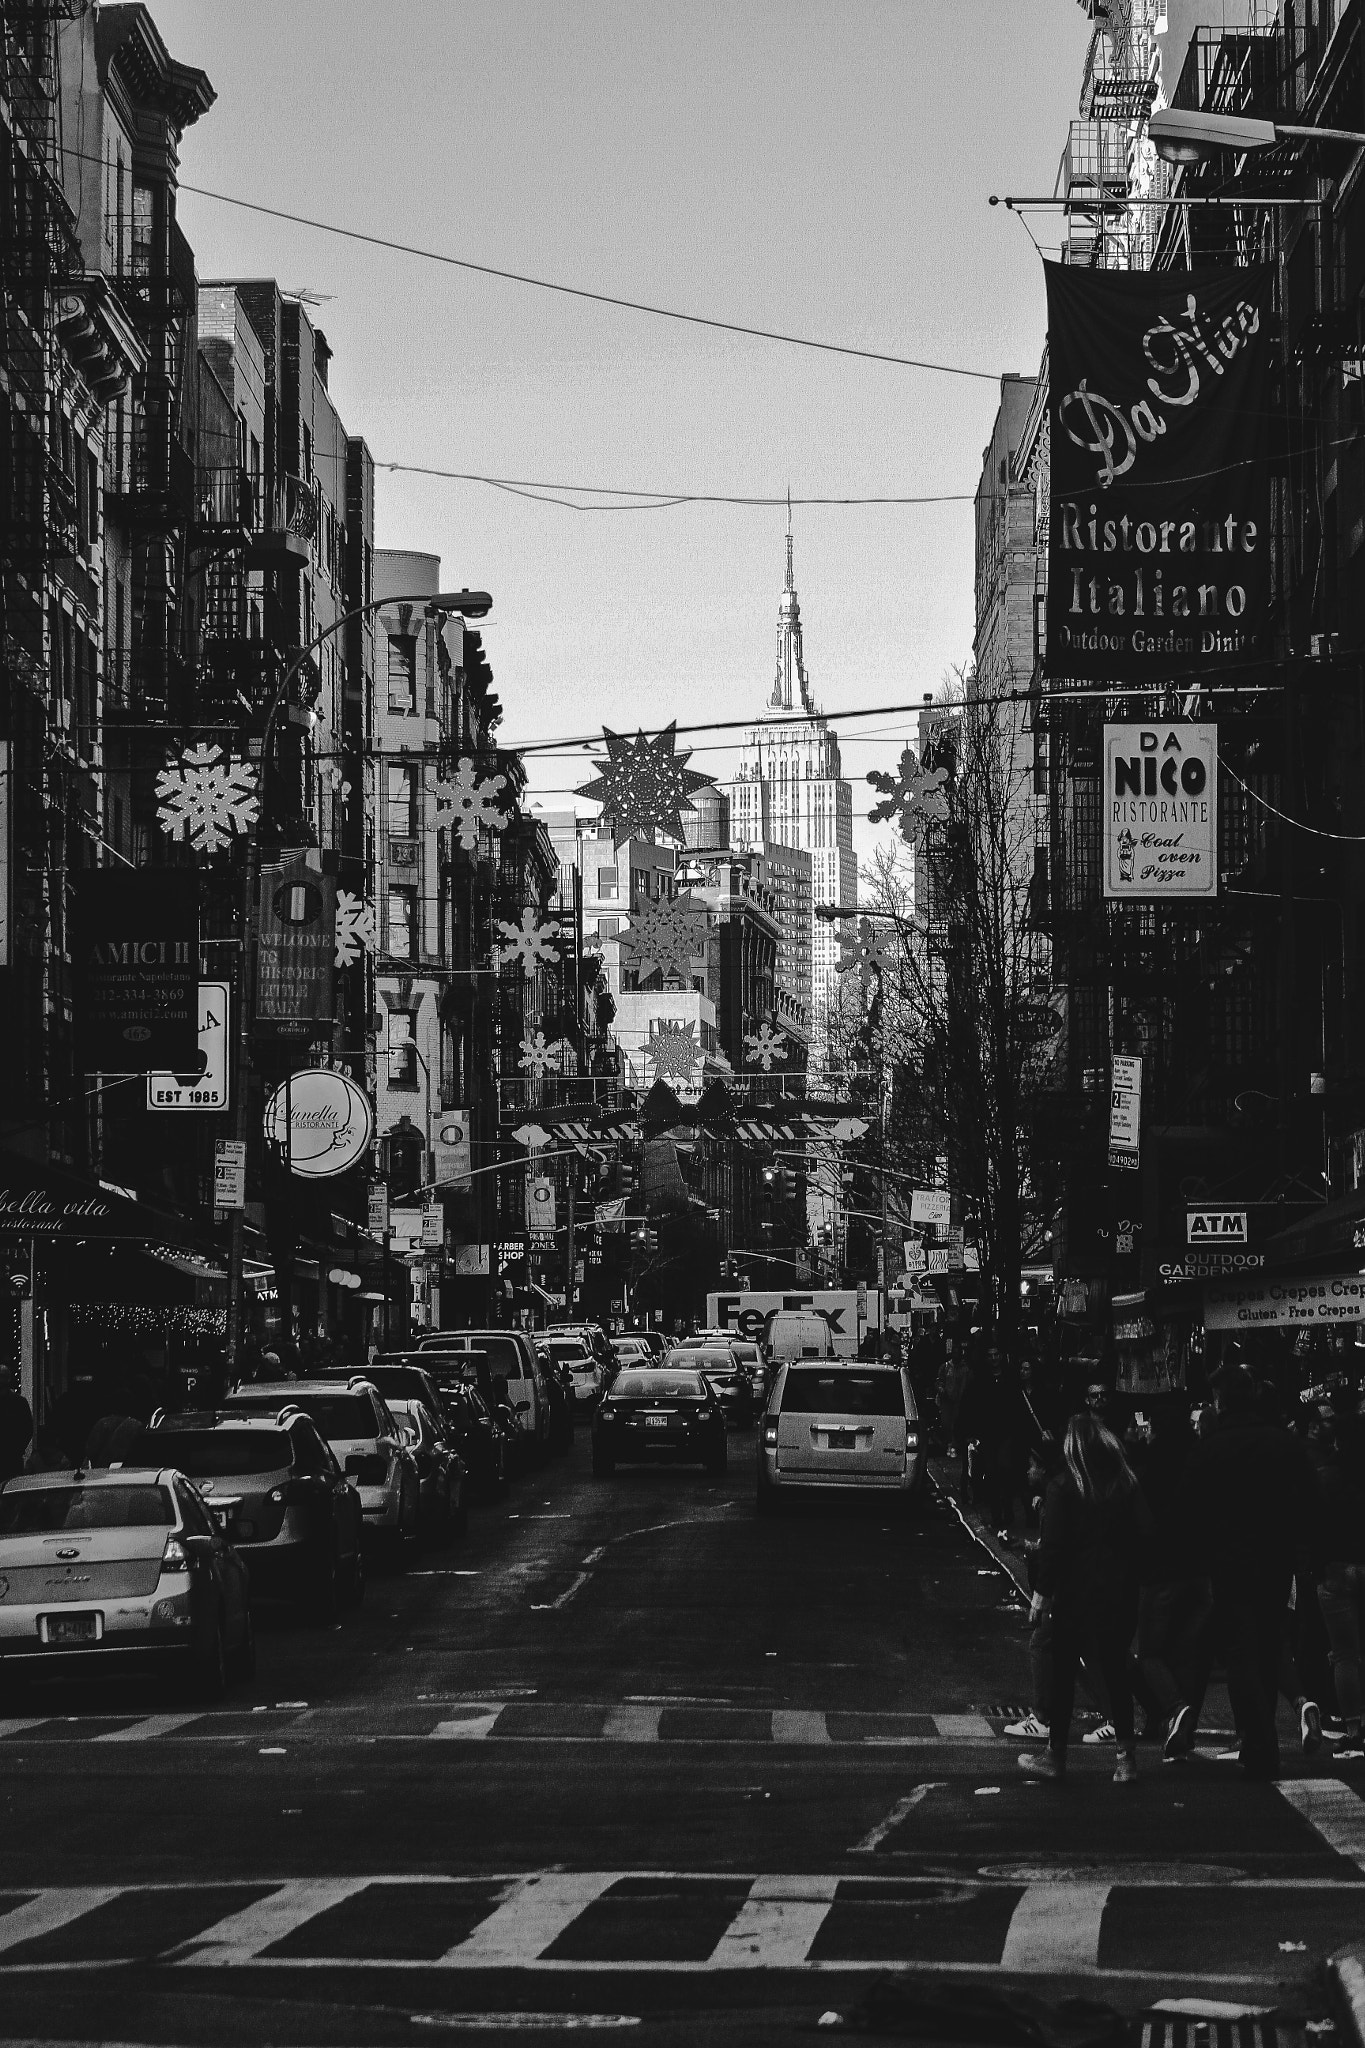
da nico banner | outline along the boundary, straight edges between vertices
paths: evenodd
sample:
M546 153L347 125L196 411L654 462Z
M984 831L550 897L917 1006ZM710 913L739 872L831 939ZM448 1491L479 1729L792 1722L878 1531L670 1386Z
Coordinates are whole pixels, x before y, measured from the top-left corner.
M1093 270L1047 263L1051 489L1045 669L1048 676L1133 681L1166 680L1174 672L1244 663L1258 657L1269 591L1268 398L1272 355L1270 267L1191 273Z
M1213 898L1218 890L1217 831L1218 727L1210 723L1178 723L1103 726L1103 892L1108 899Z
M80 1064L87 1073L197 1072L199 1062L199 917L197 877L193 869L106 868L79 870L73 877L72 953L75 965L76 1025Z

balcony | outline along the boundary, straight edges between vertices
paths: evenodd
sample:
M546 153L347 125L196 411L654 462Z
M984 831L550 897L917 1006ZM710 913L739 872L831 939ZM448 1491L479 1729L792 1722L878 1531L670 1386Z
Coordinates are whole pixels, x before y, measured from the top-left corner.
M1171 97L1172 108L1223 114L1273 117L1280 108L1281 41L1274 29L1229 32L1206 27L1193 31L1182 70Z
M316 494L308 482L296 476L284 475L271 487L262 486L259 522L247 546L247 566L261 570L302 569L307 563L317 524Z
M114 477L105 488L106 510L113 518L133 528L169 531L182 528L192 522L196 499L196 478L194 460L174 437L159 438L150 431L155 421L147 423L149 431L135 434L133 458L126 482Z
M258 484L245 469L235 466L200 468L196 476L195 529L198 535L229 543L235 540L245 540L259 528L259 499Z

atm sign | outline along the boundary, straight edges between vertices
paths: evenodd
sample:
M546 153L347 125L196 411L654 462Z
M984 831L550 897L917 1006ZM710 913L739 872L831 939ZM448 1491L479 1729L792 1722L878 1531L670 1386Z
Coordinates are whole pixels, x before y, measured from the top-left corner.
M1213 1244L1246 1244L1248 1235L1248 1219L1246 1209L1202 1209L1187 1211L1187 1244L1194 1246Z

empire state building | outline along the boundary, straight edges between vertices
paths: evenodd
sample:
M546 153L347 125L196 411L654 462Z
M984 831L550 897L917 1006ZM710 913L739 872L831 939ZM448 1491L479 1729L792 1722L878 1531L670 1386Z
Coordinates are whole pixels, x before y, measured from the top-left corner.
M815 917L813 906L824 903L852 910L857 902L857 869L852 840L852 790L843 777L838 738L814 702L804 659L802 619L793 574L793 544L789 515L785 585L779 604L774 684L760 722L747 732L740 765L728 791L731 802L731 833L734 843L761 849L766 842L809 852L812 869L810 955L814 1067L827 1043L827 1014L835 994L839 965L839 926Z

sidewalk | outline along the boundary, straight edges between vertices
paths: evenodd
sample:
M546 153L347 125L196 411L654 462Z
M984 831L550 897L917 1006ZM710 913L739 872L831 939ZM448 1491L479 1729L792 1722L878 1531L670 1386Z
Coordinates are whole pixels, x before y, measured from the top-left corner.
M941 1456L932 1456L926 1461L930 1484L935 1494L947 1502L973 1541L987 1552L1000 1571L1009 1577L1027 1607L1030 1599L1026 1563L1022 1550L1023 1535L1019 1536L1020 1549L1001 1545L977 1509L964 1503L962 1496L962 1462L960 1458L949 1459Z

